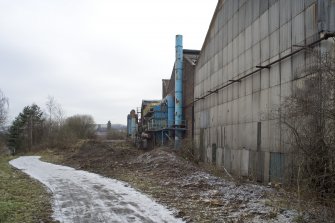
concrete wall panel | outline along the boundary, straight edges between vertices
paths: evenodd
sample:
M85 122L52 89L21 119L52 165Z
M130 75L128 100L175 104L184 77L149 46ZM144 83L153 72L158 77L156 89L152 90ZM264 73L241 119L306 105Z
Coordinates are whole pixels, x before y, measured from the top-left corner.
M309 39L311 37L315 36L315 32L316 34L318 30L317 23L317 19L316 21L317 15L317 9L316 4L313 4L306 9L305 14L305 24L306 28L305 33L307 39Z
M292 7L292 17L294 17L303 11L305 7L304 6L304 1L306 0L293 0L295 1L291 1Z
M232 125L227 125L226 128L226 144L227 148L232 149L233 145L233 125L231 124Z
M206 162L208 163L212 163L212 147L211 146L207 146L206 153Z
M245 81L241 81L239 84L239 97L244 97L246 94L246 82ZM244 74L239 75L241 76Z
M287 58L289 59L286 59L282 61L281 62L281 83L285 83L292 80L293 78L292 73L291 58Z
M260 91L261 87L261 76L260 72L255 73L252 77L252 92L255 92Z
M301 13L292 19L292 44L294 45L302 45L300 44L304 45L305 33L304 26L305 28L304 21L304 13Z
M279 43L280 38L279 31L280 30L277 30L273 32L270 36L270 58L274 57L279 54L279 48L280 50Z
M289 23L286 23L280 27L280 52L282 52L290 48L292 44L291 33L292 28L291 26L291 22L287 22Z
M252 26L248 26L245 31L245 40L244 38L245 44L245 49L248 49L252 47L252 37L253 33Z
M280 89L281 91L280 85L278 85L270 88L269 97L269 112L277 110L280 104L281 100Z
M238 110L239 112L238 123L245 123L246 121L246 97L241 97L237 100L238 102L238 107L239 105Z
M244 149L242 150L241 151L241 176L248 176L249 172L249 150Z
M291 19L291 0L280 0L280 26L281 26L287 22Z
M303 77L306 73L305 72L306 69L305 64L305 53L303 52L301 52L293 56L292 57L292 66L293 78L295 79Z
M269 34L269 14L267 10L260 18L260 40L262 40L268 36Z
M224 167L225 167L227 171L231 172L231 150L227 148L224 148Z
M216 165L219 167L223 166L223 154L224 150L221 148L217 148L216 155Z
M260 40L260 21L261 20L257 19L253 22L252 27L253 36L252 41L253 39L252 43L255 44L259 42Z
M245 50L245 32L243 31L242 33L241 31L238 37L238 42L239 40L238 45L238 55L242 54Z
M279 11L280 13L279 6L279 1L278 1L270 7L269 12L269 29L270 33L272 33L280 27L279 24Z
M249 76L251 77L248 77L243 80L246 84L246 95L248 95L252 93L253 85L253 77Z
M257 93L252 94L252 112L253 120L254 122L258 122L260 119L260 100L261 102L260 92L255 92Z
M246 96L245 97L245 110L242 111L245 113L245 117L243 118L245 118L244 122L249 123L253 121L252 112L253 111L252 108L252 98L253 98L251 94L250 94Z
M236 175L240 175L241 171L240 173L241 161L241 156L240 154L241 150L231 150L231 168L232 166L231 172Z
M266 151L270 149L269 146L270 146L269 131L270 131L269 126L269 121L262 121L261 124L261 143L260 147L261 151Z
M276 64L272 66L270 70L270 87L272 87L280 84L280 64Z
M235 100L239 98L239 90L240 84L236 83L232 85L233 87L233 100Z
M261 117L259 118L266 119L268 118L269 106L269 89L265 89L260 92L260 107L259 112Z
M264 177L264 181L265 183L269 181L269 177L270 161L270 152L264 152L264 170L263 168L264 172L263 175Z
M245 70L249 70L253 67L252 48L249 48L245 53L245 59L244 57L245 61L244 61L245 63ZM242 73L244 71L243 69Z
M236 100L232 101L232 106L233 124L237 124L238 123L239 115L239 100Z
M280 152L280 130L278 120L270 120L269 123L269 135L268 133L269 139L269 151L274 152Z
M245 61L245 54L243 53L244 54L240 54L238 58L238 69L237 73L238 75L242 74L245 70L245 64L246 66Z
M263 62L267 60L269 60L270 56L270 47L269 43L270 45L269 39L271 38L268 37L264 38L261 42L261 62ZM266 64L269 62L264 63Z
M261 90L269 88L270 80L270 70L268 69L264 69L262 70L261 71Z
M292 82L289 82L285 83L281 85L280 84L281 90L281 102L282 102L288 97L292 94Z
M259 14L261 15L268 10L269 5L269 1L267 0L260 0L260 7Z
M254 21L258 18L260 14L260 9L259 11L260 7L260 0L254 0L253 2L252 0L253 15L253 21Z

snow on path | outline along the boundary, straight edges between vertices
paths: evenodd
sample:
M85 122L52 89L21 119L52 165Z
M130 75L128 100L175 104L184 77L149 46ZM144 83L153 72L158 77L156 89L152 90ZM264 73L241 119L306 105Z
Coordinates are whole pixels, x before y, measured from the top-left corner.
M113 179L103 177L99 175L63 166L40 161L38 156L24 156L11 161L10 164L26 173L46 185L52 191L54 203L53 206L54 212L53 216L55 220L66 223L91 222L151 222L182 222L182 220L175 218L171 212L145 195L128 186L127 184Z

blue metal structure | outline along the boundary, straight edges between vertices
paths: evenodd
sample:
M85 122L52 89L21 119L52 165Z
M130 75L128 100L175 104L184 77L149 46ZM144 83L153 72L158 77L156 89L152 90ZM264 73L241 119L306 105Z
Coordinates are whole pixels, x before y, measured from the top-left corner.
M137 126L138 120L138 116L135 111L136 110L131 110L130 114L128 114L127 119L127 137L132 137L130 138L134 140L136 136L138 125Z
M182 35L177 35L176 38L176 51L175 72L175 127L178 128L182 125L182 121L183 113L182 115L183 105L182 101L183 97L183 91L182 93L183 85L183 50ZM182 135L182 131L177 129L175 131L175 149L178 149Z
M128 138L131 134L131 116L129 113L127 116L127 136Z
M169 93L167 90L163 95L163 100L142 100L141 111L141 118L138 125L137 142L139 148L153 148L157 145L168 145L174 140L174 145L175 149L179 149L182 137L187 129L186 121L184 120L183 107L183 68L184 66L183 61L184 55L182 35L176 35L176 43L175 48L176 55L174 66L174 79L168 80L174 85L169 86Z
M168 121L168 127L171 128L173 126L174 122L174 115L175 109L173 96L171 95L167 95L166 97L167 105Z

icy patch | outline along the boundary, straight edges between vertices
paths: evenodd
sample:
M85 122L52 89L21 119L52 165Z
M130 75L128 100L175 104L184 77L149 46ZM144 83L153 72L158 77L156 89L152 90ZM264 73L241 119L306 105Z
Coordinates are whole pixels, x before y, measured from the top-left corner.
M72 168L48 163L40 161L38 156L26 156L10 161L11 165L21 170L44 184L52 191L54 203L53 206L54 213L53 215L54 219L64 223L71 222L139 222L184 222L174 217L172 212L163 206L157 203L147 196L139 192L132 188L126 183L84 171L76 170Z

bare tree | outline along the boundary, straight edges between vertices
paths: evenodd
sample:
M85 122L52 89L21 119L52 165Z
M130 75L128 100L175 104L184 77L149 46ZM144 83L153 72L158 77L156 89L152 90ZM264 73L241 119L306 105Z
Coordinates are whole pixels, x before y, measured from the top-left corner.
M64 126L65 119L63 110L60 104L55 100L53 96L48 96L46 104L47 112L47 126L46 124L47 130L47 138L46 138L48 146L52 147L56 146L61 139L60 138L64 135L61 133L62 129L63 124Z
M60 103L57 102L53 96L48 96L47 100L46 105L48 112L49 124L52 125L60 126L64 123L65 117L64 112Z
M48 96L46 104L48 110L49 120L50 124L52 121L52 116L54 112L55 106L56 108L55 101L55 100L53 96Z
M293 177L296 181L297 185L299 199L302 192L318 195L318 200L324 202L324 204L331 204L335 198L335 58L328 53L321 54L319 50L308 50L305 55L311 59L307 69L305 71L306 76L301 81L302 85L294 91L292 95L286 98L278 110L279 118L285 131L289 135L287 143L291 146L293 156L294 156L293 168L296 172L293 171Z
M3 93L0 88L0 127L4 125L6 121L7 117L8 109L9 104L8 99Z

